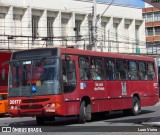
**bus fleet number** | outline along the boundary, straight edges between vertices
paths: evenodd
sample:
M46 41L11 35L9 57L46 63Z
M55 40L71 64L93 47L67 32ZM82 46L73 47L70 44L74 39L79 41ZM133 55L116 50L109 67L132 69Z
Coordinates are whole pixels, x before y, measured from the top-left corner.
M10 100L10 104L20 104L21 102L21 100Z

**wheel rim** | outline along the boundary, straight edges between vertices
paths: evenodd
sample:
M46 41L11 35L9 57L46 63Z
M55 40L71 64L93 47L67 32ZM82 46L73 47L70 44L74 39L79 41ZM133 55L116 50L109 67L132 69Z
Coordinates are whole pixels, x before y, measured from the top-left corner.
M134 107L135 112L138 112L139 110L139 106L138 102L135 102Z

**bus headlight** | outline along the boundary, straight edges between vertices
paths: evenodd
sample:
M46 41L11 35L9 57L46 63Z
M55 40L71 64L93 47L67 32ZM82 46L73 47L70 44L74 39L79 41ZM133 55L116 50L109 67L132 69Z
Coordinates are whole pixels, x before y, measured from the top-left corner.
M55 103L48 103L50 104L46 104L46 107L55 107Z
M55 107L55 103L52 103L50 107Z
M56 107L60 107L62 105L59 103L49 103L45 105L47 106L45 107L52 107L52 108Z

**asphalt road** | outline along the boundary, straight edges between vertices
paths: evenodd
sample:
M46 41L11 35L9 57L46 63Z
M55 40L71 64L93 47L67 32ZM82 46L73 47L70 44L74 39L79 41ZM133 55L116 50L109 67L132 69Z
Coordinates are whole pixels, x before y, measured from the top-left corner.
M29 135L30 134L36 134L31 132L35 130L40 131L42 130L42 132L47 131L45 135L54 133L55 134L63 134L68 135L72 134L76 135L83 134L91 134L95 135L106 134L122 134L124 135L128 133L131 134L142 134L140 135L147 134L156 134L158 135L160 131L160 127L147 127L141 124L144 122L152 118L160 117L160 104L157 105L152 107L148 107L142 108L140 115L136 116L124 116L122 112L118 111L110 112L110 114L105 117L94 117L94 119L90 122L85 123L87 124L78 124L77 120L75 117L65 118L56 118L56 120L52 122L47 122L43 125L37 125L35 118L30 117L16 118L11 118L7 116L1 117L0 120L0 126L5 127L11 127L12 129L15 133L11 133L14 134L26 134L24 133L19 133L22 132L30 131ZM148 129L152 129L152 131L148 131ZM21 130L17 129L19 128L23 128ZM146 130L146 132L144 131L139 131L142 130ZM43 133L37 133L40 134L45 134ZM15 129L12 128L14 127Z

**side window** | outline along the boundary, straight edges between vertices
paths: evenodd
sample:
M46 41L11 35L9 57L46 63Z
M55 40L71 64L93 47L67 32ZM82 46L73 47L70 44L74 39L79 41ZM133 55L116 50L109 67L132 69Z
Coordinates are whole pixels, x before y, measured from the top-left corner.
M6 100L7 98L7 94L0 94L0 100Z
M63 80L64 92L70 92L74 91L74 90L76 86L76 74L75 65L74 61L70 60L63 60L62 63L62 74Z
M98 58L91 58L91 75L93 80L103 80L104 78L103 63L102 59Z
M146 63L144 62L139 62L138 65L138 71L139 69L138 74L140 80L147 80L147 74L146 67Z
M79 59L79 63L80 75L80 79L83 80L90 80L90 71L89 58L85 57L80 57Z
M137 69L137 65L136 61L130 61L128 62L129 66L128 64L128 68L129 72L128 70L128 76L129 80L138 80Z
M110 59L106 59L105 62L106 78L108 80L115 80L116 79L116 75L115 64L115 60Z
M155 76L154 68L154 64L152 63L148 63L148 73L147 71L148 75L148 79L150 80L154 80Z
M117 70L117 74L116 75L118 80L127 80L127 72L126 68L127 70L126 65L126 61L122 60L117 60L116 63Z
M3 94L3 99L6 100L7 98L7 94Z

